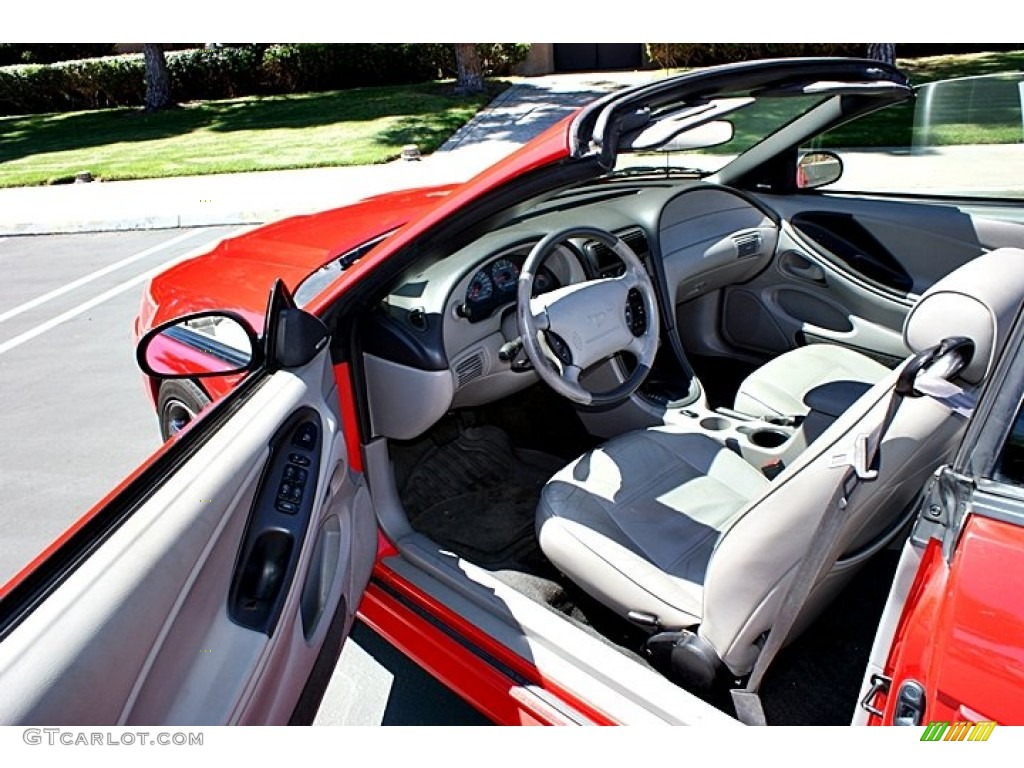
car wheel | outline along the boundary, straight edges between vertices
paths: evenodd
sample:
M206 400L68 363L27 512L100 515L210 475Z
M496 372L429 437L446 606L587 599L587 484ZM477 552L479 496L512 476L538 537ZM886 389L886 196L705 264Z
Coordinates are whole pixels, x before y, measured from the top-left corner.
M158 413L161 436L166 441L190 423L203 408L210 403L210 399L196 383L187 379L164 381L160 387L158 401Z

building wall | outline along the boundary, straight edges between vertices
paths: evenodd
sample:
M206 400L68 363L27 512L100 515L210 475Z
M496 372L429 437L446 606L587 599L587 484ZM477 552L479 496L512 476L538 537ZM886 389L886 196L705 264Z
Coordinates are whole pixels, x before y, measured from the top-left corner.
M554 72L554 43L531 43L527 59L518 67L518 74L525 76L533 76L547 74Z

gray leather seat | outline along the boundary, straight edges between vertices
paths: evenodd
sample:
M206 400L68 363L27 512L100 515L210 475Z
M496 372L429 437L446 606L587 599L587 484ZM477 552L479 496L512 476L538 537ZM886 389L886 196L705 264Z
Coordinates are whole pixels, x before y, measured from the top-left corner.
M537 512L537 531L542 549L554 564L590 594L619 614L658 629L690 628L736 676L749 673L757 656L759 640L771 626L792 572L808 548L811 536L845 472L835 466L837 456L851 454L859 438L883 423L899 368L871 387L788 467L772 481L710 437L665 427L627 433L580 457L553 477L544 488ZM927 396L905 399L883 439L877 479L860 485L841 533L844 554L817 583L793 632L798 632L831 599L857 568L899 533L908 508L934 469L948 459L961 437L967 419L942 399ZM926 293L908 316L903 339L918 354L951 337L966 336L976 345L972 359L953 381L971 395L991 371L1024 296L1024 250L1004 249L980 257L943 280ZM922 375L939 377L944 369L941 360Z
M828 389L832 399L845 399L847 407L873 385L886 377L891 371L880 363L865 355L848 348L829 344L813 344L794 349L781 355L758 368L741 383L734 401L734 409L738 412L762 418L806 416L811 407L810 399L816 391Z

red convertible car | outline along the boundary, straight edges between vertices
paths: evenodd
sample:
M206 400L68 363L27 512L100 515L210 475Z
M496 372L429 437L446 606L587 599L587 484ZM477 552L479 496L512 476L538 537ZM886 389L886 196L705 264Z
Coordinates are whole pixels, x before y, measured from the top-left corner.
M0 594L0 723L268 724L304 721L357 616L496 723L630 724L1024 723L1020 693L1024 663L1024 327L1018 322L1024 291L1020 75L932 85L918 97L897 69L862 59L799 59L742 63L688 73L603 97L464 185L390 194L322 214L288 219L229 240L151 281L136 322L139 359L167 444ZM883 126L907 146L872 141Z

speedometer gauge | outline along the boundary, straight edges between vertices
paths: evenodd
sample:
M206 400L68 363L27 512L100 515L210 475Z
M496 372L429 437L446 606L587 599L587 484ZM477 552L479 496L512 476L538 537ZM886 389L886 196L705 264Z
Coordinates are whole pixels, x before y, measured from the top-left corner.
M519 277L519 269L513 262L506 258L502 258L494 262L491 268L491 274L498 290L504 293L514 291Z
M492 295L493 289L493 285L491 279L482 271L475 274L470 283L467 290L467 301L472 302L480 302L486 300Z

